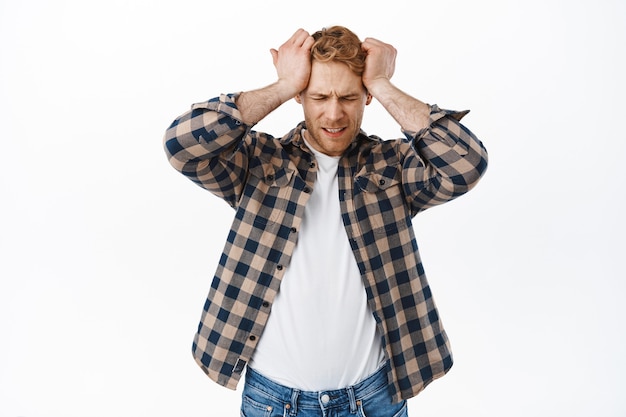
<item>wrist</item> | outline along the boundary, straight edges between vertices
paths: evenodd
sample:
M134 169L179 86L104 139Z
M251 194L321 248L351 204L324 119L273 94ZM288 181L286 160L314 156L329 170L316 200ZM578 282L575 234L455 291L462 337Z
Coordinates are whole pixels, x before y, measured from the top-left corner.
M385 78L379 78L377 79L371 80L366 83L364 81L364 86L371 95L379 100L386 95L393 93L394 89L392 84L389 79Z
M273 85L276 95L280 98L281 104L293 98L303 90L306 88L306 85L297 84L285 79L281 79L279 78Z

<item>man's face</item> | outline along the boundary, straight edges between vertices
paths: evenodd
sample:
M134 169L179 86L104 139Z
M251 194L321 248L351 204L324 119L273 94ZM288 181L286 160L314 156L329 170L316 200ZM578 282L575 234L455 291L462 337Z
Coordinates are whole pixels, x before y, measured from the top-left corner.
M324 63L313 61L309 83L306 89L296 96L296 101L302 105L308 134L306 138L315 150L331 156L340 156L348 147L359 131L361 124L365 106L371 102L371 97L366 91L362 83L361 77L352 72L346 64L334 62Z

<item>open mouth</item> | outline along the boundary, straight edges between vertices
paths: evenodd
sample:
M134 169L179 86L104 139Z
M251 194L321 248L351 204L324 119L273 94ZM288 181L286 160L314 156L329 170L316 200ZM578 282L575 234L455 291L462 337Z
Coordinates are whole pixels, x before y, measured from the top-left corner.
M336 136L341 134L345 129L346 128L323 128L324 131L332 136Z

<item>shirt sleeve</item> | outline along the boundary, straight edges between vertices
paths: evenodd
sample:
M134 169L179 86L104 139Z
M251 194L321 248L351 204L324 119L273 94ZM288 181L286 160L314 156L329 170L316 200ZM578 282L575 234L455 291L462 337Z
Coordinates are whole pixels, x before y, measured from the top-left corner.
M458 111L441 109L436 105L431 105L430 123L428 127L417 132L404 131L405 136L409 139L416 154L406 157L403 166L404 185L416 212L451 200L465 193L474 187L486 171L488 163L488 156L487 151L482 142L465 126L460 121L470 110Z
M246 174L247 166L246 149L244 145L244 139L249 136L251 127L244 124L235 103L238 94L224 94L205 102L193 104L190 110L175 119L166 131L163 141L167 158L173 167L195 183L224 199L232 206L236 205Z

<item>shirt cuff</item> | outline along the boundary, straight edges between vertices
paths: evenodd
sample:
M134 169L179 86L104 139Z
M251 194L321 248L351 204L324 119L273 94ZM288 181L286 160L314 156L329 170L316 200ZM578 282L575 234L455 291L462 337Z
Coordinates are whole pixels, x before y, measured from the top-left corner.
M216 97L204 102L193 104L191 109L205 109L221 113L230 117L239 125L244 124L241 114L236 105L236 99L242 93L232 93L228 94L222 94L218 97Z
M417 132L405 130L403 129L402 131L409 140L418 140L422 138L432 127L437 121L443 118L448 116L453 118L457 121L460 121L464 116L470 112L470 110L466 110L460 111L444 109L439 108L437 104L432 104L434 105L429 105L430 109L429 126L426 127Z

